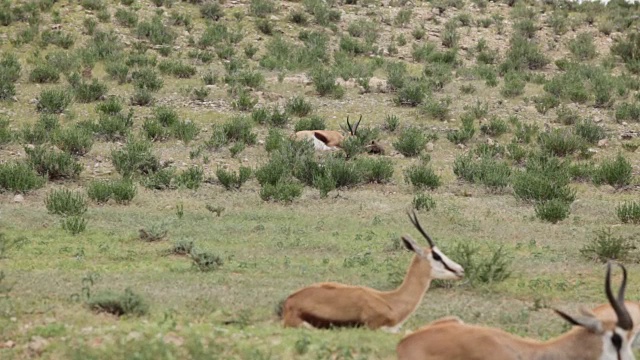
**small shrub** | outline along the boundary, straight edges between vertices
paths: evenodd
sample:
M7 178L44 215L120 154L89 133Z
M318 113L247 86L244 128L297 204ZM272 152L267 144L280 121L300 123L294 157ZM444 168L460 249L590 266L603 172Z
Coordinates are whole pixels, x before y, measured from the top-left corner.
M46 182L44 178L36 173L28 164L20 162L9 162L0 164L0 191L7 191L25 193L35 189L41 188Z
M214 271L219 269L224 263L222 258L216 254L209 252L193 250L191 253L191 257L194 267L198 270L204 272Z
M124 177L130 177L136 173L145 174L153 173L159 169L159 160L152 154L152 143L141 140L130 139L122 149L114 150L111 153L112 162L117 172L121 174Z
M169 255L170 254L182 256L187 256L191 254L194 250L194 244L193 240L188 240L184 239L178 241L172 245L171 249L168 250Z
M291 202L296 198L301 196L303 188L302 184L296 182L283 180L277 182L274 184L267 183L263 184L259 194L262 200L267 201L271 200L279 202Z
M267 16L276 12L276 3L270 0L251 0L249 11L250 14L257 17L263 18Z
M95 79L93 79L91 83L88 83L83 81L73 87L73 91L76 101L83 103L88 103L93 102L99 100L106 95L108 89L106 84L104 84Z
M196 124L190 121L179 121L171 127L171 131L174 137L182 141L187 144L193 140L199 133L199 129Z
M216 176L220 182L227 190L231 190L238 189L250 178L252 173L251 168L241 166L238 172L228 171L222 168L218 168L216 172Z
M414 165L408 168L405 172L405 182L412 184L415 188L424 188L435 189L439 187L442 182L440 176L437 175L431 167L423 164L418 165Z
M10 143L13 140L14 136L9 126L10 125L10 121L0 116L0 146Z
M420 193L415 195L412 202L413 208L419 211L422 210L429 211L433 210L436 206L436 201L428 194L424 193Z
M504 78L504 85L500 92L502 96L507 98L511 98L519 96L523 94L526 82L520 75L514 72L508 72Z
M173 181L175 177L175 168L164 168L156 171L152 173L145 177L142 181L143 186L149 189L160 190L165 190L174 188Z
M420 111L425 114L434 119L442 121L448 120L450 112L449 107L451 100L450 98L446 98L442 100L437 100L432 98L428 100L421 106Z
M580 116L574 111L569 108L564 106L560 106L557 110L556 112L557 116L557 121L565 125L572 125L576 123L580 118Z
M181 186L185 187L192 190L197 190L200 186L204 178L204 172L202 168L197 166L192 166L176 176L176 183Z
M324 166L325 174L335 180L336 184L336 188L341 188L354 186L363 182L363 169L353 162L345 160L344 158L338 157L330 157L325 161Z
M46 207L49 213L64 216L82 216L87 210L87 202L83 195L66 189L55 190L47 195L45 202Z
M65 111L67 107L71 104L72 100L72 96L67 90L54 88L52 89L46 89L41 92L37 99L36 109L38 112L59 114Z
M598 185L603 184L607 184L617 188L629 185L631 182L633 175L631 163L621 154L618 154L615 159L605 159L595 171L593 179L593 182Z
M145 300L138 294L128 288L121 294L110 291L101 292L91 296L87 301L87 306L92 310L96 312L104 312L119 316L127 315L140 316L144 315L148 313L149 307Z
M325 130L326 126L324 119L318 116L314 116L307 118L302 118L295 124L294 129L295 132L307 130Z
M340 98L344 95L344 90L341 86L336 83L336 75L333 70L323 67L316 67L311 73L310 75L316 90L320 96L324 96L331 95L336 98Z
M503 120L499 118L493 117L488 124L484 124L480 126L480 131L485 135L497 137L507 132L508 131L508 127L507 123Z
M200 13L203 18L208 19L215 21L219 20L220 18L224 16L224 12L222 8L218 2L214 1L215 2L208 2L200 6Z
M312 110L312 105L301 96L295 96L297 97L290 98L287 102L285 109L289 112L297 116L303 117L309 114Z
M608 229L601 229L595 232L595 237L580 250L581 254L588 258L602 262L606 262L610 260L623 260L629 256L630 251L636 248L635 243L632 239L621 237L617 237L613 235L610 228Z
M111 197L113 192L111 182L107 181L99 180L93 180L88 184L87 189L87 194L89 198L97 203L106 203Z
M389 182L393 175L394 170L393 165L390 159L378 158L379 159L365 158L356 160L357 167L360 168L364 182L369 183L385 183Z
M137 192L136 186L130 179L121 179L110 182L111 193L111 197L119 204L128 204L135 196Z
M57 152L45 148L40 146L33 148L25 148L28 164L39 174L47 177L51 180L70 178L73 179L78 177L80 173L84 168L84 165L76 161L70 154Z
M550 132L539 133L538 141L542 150L554 155L555 156L565 156L570 155L576 152L586 151L586 144L584 140L570 131L563 129L556 129Z
M41 84L46 83L55 83L59 81L60 75L60 71L47 63L43 63L38 65L33 69L29 75L29 81L33 83L37 83Z
M142 241L149 242L155 242L164 240L168 234L167 224L164 222L157 222L146 228L139 229L139 237Z
M586 32L578 34L574 39L569 41L568 47L570 51L576 59L581 61L593 59L597 56L597 51L594 42L592 34Z
M502 189L509 184L511 169L505 162L498 161L490 157L484 156L478 161L474 161L473 156L470 152L469 154L456 157L453 169L455 174L460 178L472 183L482 184L495 191Z
M540 202L536 203L535 208L535 213L538 218L542 220L550 222L554 224L568 217L570 210L569 204L562 200L556 198L548 201Z
M84 155L92 149L93 141L93 137L91 133L85 129L77 126L64 129L55 133L54 138L54 142L59 149L70 154L80 156Z
M387 131L391 132L395 132L400 124L400 120L397 116L392 114L393 115L387 115L385 118L384 123L384 127Z
M161 77L155 70L151 68L146 67L132 72L132 79L134 87L139 90L146 90L151 92L155 92L159 90L163 87L164 83Z
M73 235L76 235L86 230L87 222L85 218L81 216L70 216L68 217L64 217L61 221L61 225L63 229Z
M477 283L492 283L504 281L511 276L511 272L510 268L513 260L511 255L502 245L490 247L488 253L481 251L479 246L467 241L457 242L457 243L448 251L465 270L465 277L473 286Z
M563 176L549 175L535 171L527 171L515 174L512 185L516 197L525 200L544 202L553 199L559 199L569 204L575 200L576 190L568 187L567 178Z
M407 157L414 157L420 154L423 150L427 142L427 139L423 131L415 127L410 127L402 131L396 142L393 143L393 147L402 154Z
M464 114L461 119L462 123L462 128L460 129L454 130L447 133L447 139L455 144L463 144L469 141L474 135L476 130L474 124L474 118L469 114Z
M575 126L575 133L580 137L586 141L591 144L597 144L599 140L606 138L606 133L605 129L595 123L592 120L588 119L578 122Z
M413 81L406 84L401 88L398 91L394 100L394 102L398 105L415 107L419 105L423 102L427 95L427 89L424 82Z
M640 202L630 201L619 205L616 209L616 212L618 217L622 223L640 224Z

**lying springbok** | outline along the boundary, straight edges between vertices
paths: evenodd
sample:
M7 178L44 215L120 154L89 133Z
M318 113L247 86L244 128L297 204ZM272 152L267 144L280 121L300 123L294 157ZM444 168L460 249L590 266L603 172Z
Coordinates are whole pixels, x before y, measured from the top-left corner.
M345 138L339 131L325 130L305 130L296 132L292 137L299 141L304 140L312 140L315 149L324 151L329 150L335 150L340 149ZM348 136L357 136L357 129L362 119L362 114L360 118L354 126L350 125L349 118L347 115L347 128L349 132Z
M600 320L591 312L584 310L582 316L573 317L559 310L554 311L567 321L576 326L566 333L554 339L544 342L521 338L498 329L465 324L459 319L451 317L438 320L403 338L397 346L398 360L523 360L527 359L564 360L628 360L635 359L631 349L631 344L633 333L633 321L625 306L624 297L627 273L622 264L623 277L617 300L613 295L611 288L611 263L607 267L605 282L605 292L611 306L615 313L615 320Z
M415 253L402 284L394 291L379 291L371 288L330 282L317 283L301 289L290 295L284 302L281 314L285 327L294 327L303 326L315 328L346 327L354 327L365 326L371 329L382 329L394 333L398 332L404 321L416 310L433 279L461 279L464 275L464 269L446 256L436 247L432 239L423 229L414 213L409 213L410 220L428 242L429 247L421 247L408 235L403 235L402 240L406 248Z

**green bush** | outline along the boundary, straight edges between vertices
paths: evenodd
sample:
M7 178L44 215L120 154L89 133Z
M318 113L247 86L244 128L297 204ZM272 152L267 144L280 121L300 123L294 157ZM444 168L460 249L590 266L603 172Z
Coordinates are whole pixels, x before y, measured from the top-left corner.
M589 119L587 119L576 123L575 128L575 133L580 137L586 141L591 144L597 144L599 140L606 138L606 130Z
M201 167L197 166L191 166L176 176L176 182L179 186L183 186L189 189L193 190L197 190L200 186L204 179L204 171Z
M249 13L254 16L263 18L271 14L275 13L277 9L277 4L270 0L251 0L249 8Z
M205 272L218 270L224 263L222 258L216 254L209 252L202 251L198 251L194 249L191 253L191 257L194 267L200 271Z
M385 118L384 123L384 127L387 131L391 132L395 132L398 128L400 124L400 120L397 116L392 114L393 115L387 115Z
M251 176L252 173L251 168L241 166L238 172L228 171L222 168L218 168L216 172L216 176L218 180L227 190L239 189Z
M295 132L306 130L325 130L326 126L325 121L322 117L315 115L308 118L302 118L295 124L294 129Z
M297 97L290 98L287 102L285 109L290 113L302 117L307 115L311 112L313 108L310 102L306 101L303 96L295 96Z
M504 248L504 245L494 246L490 246L487 251L482 251L479 245L473 243L468 241L460 241L447 251L465 270L465 278L473 285L480 283L494 283L503 281L511 276L511 266L513 259L511 253Z
M50 149L47 149L41 146L37 146L33 148L26 147L25 151L27 155L27 163L39 174L47 177L51 180L64 179L68 178L73 179L77 178L82 170L84 169L84 165L75 160L71 154L56 152Z
M104 84L95 79L93 79L90 83L82 81L73 87L74 96L77 101L81 103L88 103L100 100L104 96L106 95L108 89L106 84Z
M32 128L27 125L25 125L20 133L22 141L27 143L37 145L43 144L51 140L54 135L60 128L60 123L57 115L53 114L42 114Z
M175 177L175 168L164 168L156 171L152 173L147 175L142 181L143 186L149 189L160 190L165 190L174 188L173 181Z
M615 159L607 159L603 160L594 173L593 182L598 185L607 184L616 188L620 188L629 185L633 177L632 165L620 152Z
M386 183L390 181L393 175L394 170L392 161L390 159L380 158L364 158L356 160L356 165L361 171L364 182L369 183Z
M616 260L620 261L626 259L629 255L630 251L636 248L635 241L629 238L619 237L614 236L610 229L601 229L595 232L595 237L580 250L581 254L590 259L606 262L610 260Z
M119 113L114 115L100 114L97 123L92 125L92 131L110 141L121 140L125 139L130 133L131 129L133 126L133 108L127 114Z
M220 19L220 18L224 16L224 12L222 8L218 2L208 2L200 5L200 13L203 18L216 21Z
M436 201L432 198L430 194L420 193L415 195L412 202L413 208L419 211L421 210L432 211L436 206Z
M10 121L4 117L0 116L0 146L10 143L13 139L14 135L9 126L10 125Z
M634 104L623 102L617 107L615 111L615 115L616 121L620 123L628 120L636 122L640 122L640 103L632 103Z
M104 312L119 316L127 315L140 316L147 314L149 310L149 307L145 300L138 294L128 288L121 294L110 291L101 292L93 295L87 300L87 306L92 310L98 312Z
M572 203L575 199L576 189L571 189L568 185L568 175L547 174L537 171L523 171L515 174L512 184L514 191L516 197L523 200L542 202L548 201L554 199L559 199L567 203Z
M318 66L311 71L310 76L314 85L316 90L320 96L324 96L331 95L336 98L341 98L344 94L344 90L341 86L336 83L336 76L335 72L331 69L322 66Z
M147 39L154 45L172 45L177 35L171 27L164 24L161 17L155 16L149 21L143 21L139 22L136 28L136 33L138 37Z
M580 116L574 111L567 107L563 105L558 108L556 112L557 116L557 122L561 123L565 125L572 125L576 123L580 118Z
M137 70L132 73L132 79L134 87L139 90L146 90L151 92L155 92L159 90L163 87L164 83L162 79L158 73L154 69L147 67Z
M40 188L46 183L45 179L37 174L28 164L20 162L9 162L0 164L0 191L5 191L26 193L32 190Z
M88 184L87 189L87 194L89 198L97 203L106 203L111 197L113 192L112 187L110 181L98 180L93 180Z
M398 105L415 107L419 105L423 102L427 95L428 90L423 81L412 81L404 84L402 88L398 89L394 102Z
M447 133L447 139L455 144L463 144L467 142L472 138L475 133L474 118L471 114L463 114L461 121L462 123L462 128L460 129L454 130Z
M621 222L625 223L640 224L640 202L630 201L631 202L626 202L619 205L616 209L617 215Z
M430 166L423 164L417 164L409 167L405 172L405 182L412 184L416 188L422 189L423 188L435 189L439 187L442 183L441 179Z
M587 60L593 59L597 56L597 52L596 47L594 43L593 36L591 33L584 32L579 34L573 39L569 41L568 47L573 56L578 60L582 61Z
M325 174L335 180L336 184L336 188L341 188L355 186L363 182L363 168L356 163L337 156L327 158L324 164L324 170Z
M172 247L168 252L170 254L184 256L190 255L194 249L194 244L193 240L188 240L184 239L186 240L180 240L174 243Z
M267 201L271 200L279 202L291 202L296 198L301 196L303 188L302 184L296 182L284 180L283 181L279 181L274 184L267 183L263 184L259 194L262 200Z
M393 147L402 154L407 157L414 157L420 154L423 150L428 140L422 130L415 127L408 127L401 132L396 142L393 143Z
M503 120L497 117L493 117L488 124L484 124L480 126L480 131L485 135L497 137L507 132L508 130L508 124Z
M45 204L48 211L51 214L66 216L82 216L87 210L88 206L86 200L82 194L65 189L55 190L48 194L45 200Z
M120 25L125 27L132 28L136 26L138 22L138 15L133 11L122 8L118 8L115 13L114 16L116 20Z
M64 217L61 221L61 225L63 230L67 231L73 235L76 235L86 230L87 222L85 218L81 216L70 216Z
M570 155L576 152L585 152L587 149L587 143L579 136L578 136L571 131L564 129L555 129L550 132L539 133L538 141L542 150L556 156L561 156L559 157Z
M182 141L187 144L193 140L199 133L199 129L196 124L190 121L180 121L171 127L171 131L174 136L178 139Z
M59 81L60 77L60 72L58 69L47 63L41 63L32 69L31 73L29 75L29 81L33 83L37 83L41 84L46 83L55 83Z
M93 144L93 137L91 133L82 127L75 126L62 129L54 134L54 143L60 150L73 155L81 156L89 152Z
M128 204L135 196L137 192L136 185L129 179L123 178L125 179L115 180L110 183L111 191L111 197L119 204Z
M567 218L569 214L570 210L569 204L561 199L556 198L547 201L541 202L536 203L535 208L535 213L538 218L542 220L550 222L554 224L558 222Z
M460 178L472 183L481 184L488 187L493 190L499 190L505 187L509 184L511 172L511 168L505 162L496 160L490 157L483 156L477 161L474 160L473 156L470 152L469 154L456 157L453 168L454 174Z
M69 105L71 104L72 100L72 96L67 90L55 88L50 89L46 89L41 92L37 99L36 111L46 113L52 113L56 114L64 112Z
M136 140L131 138L122 149L113 150L111 153L112 162L117 172L121 174L124 177L130 177L136 173L145 174L150 174L158 170L160 166L159 161L156 156L152 154L152 143L142 140Z

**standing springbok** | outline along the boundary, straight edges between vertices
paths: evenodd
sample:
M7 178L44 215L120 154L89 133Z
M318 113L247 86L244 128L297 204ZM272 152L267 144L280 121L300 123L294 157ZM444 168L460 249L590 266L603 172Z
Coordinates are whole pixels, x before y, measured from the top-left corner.
M306 130L302 131L299 131L292 135L297 141L306 140L310 140L313 142L315 150L335 150L340 149L345 138L339 131L325 130ZM349 132L349 136L357 136L357 129L362 119L362 114L356 124L352 126L349 121L349 117L347 115L347 128Z
M633 333L633 321L625 306L624 297L627 273L622 264L623 277L617 300L613 295L611 288L611 263L607 267L605 282L605 292L609 302L617 317L612 320L600 320L591 312L584 310L582 316L573 317L559 310L554 311L575 327L566 333L554 339L544 342L521 338L498 329L465 324L459 319L451 317L438 320L403 338L397 346L398 360L517 360L536 359L543 360L630 360L635 359L631 349L631 344Z
M429 247L421 247L408 234L401 237L406 248L415 253L402 284L394 291L379 291L371 288L330 282L317 283L301 289L290 295L283 304L282 315L285 328L303 326L317 328L366 326L371 329L381 328L387 331L398 332L404 321L416 310L433 279L461 279L464 275L464 269L446 256L436 247L432 239L423 229L415 213L409 213L410 220L428 242Z

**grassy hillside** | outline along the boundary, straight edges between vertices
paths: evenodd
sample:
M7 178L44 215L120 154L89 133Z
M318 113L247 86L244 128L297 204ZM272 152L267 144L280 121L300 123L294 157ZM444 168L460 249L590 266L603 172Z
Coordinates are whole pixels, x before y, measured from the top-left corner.
M553 306L575 314L580 305L592 306L606 302L603 292L604 261L616 258L629 268L628 299L640 300L638 253L640 142L640 22L638 5L525 1L443 0L412 2L399 0L201 1L146 0L8 1L0 3L0 358L5 359L205 359L394 359L396 342L407 332L442 316L456 315L468 322L495 326L522 335L547 340L569 327L549 309ZM399 335L361 329L321 331L283 328L274 313L281 300L301 286L327 280L391 290L401 282L412 255L398 241L404 232L419 238L404 212L417 208L419 218L443 252L467 269L463 282L435 282ZM340 130L363 115L357 136L346 139L343 150L315 154L309 145L288 140L293 131L308 129ZM384 154L369 153L371 140L382 144Z

